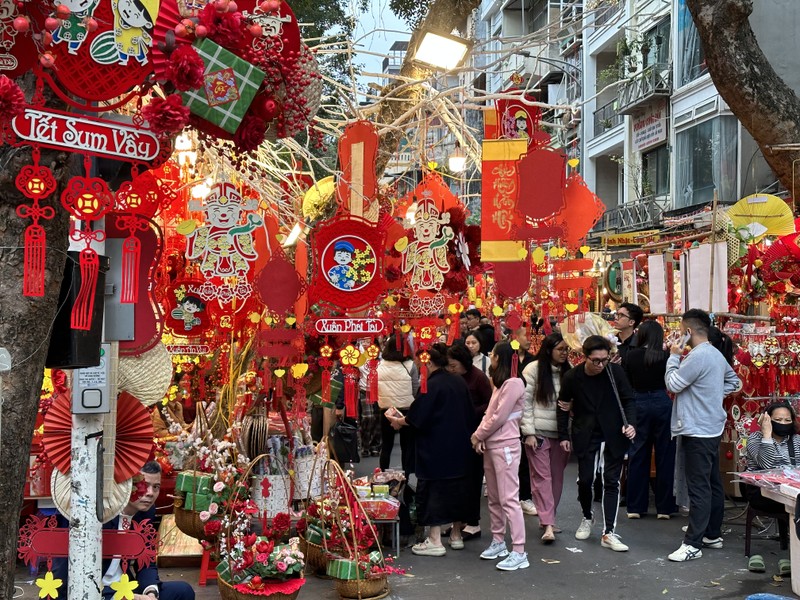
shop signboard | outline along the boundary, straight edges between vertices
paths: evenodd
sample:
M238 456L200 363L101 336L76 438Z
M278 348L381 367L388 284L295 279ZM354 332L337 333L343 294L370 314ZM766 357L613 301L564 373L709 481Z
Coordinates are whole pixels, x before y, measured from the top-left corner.
M667 117L667 105L666 100L655 102L647 107L642 114L635 116L632 121L633 138L632 139L634 151L642 151L666 141L667 137L668 122Z

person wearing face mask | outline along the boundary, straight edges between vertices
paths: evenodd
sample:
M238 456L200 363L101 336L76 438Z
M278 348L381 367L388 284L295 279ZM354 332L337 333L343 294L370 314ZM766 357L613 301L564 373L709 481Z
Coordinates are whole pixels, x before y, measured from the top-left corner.
M788 402L772 403L759 418L760 429L750 434L747 441L746 449L747 471L766 470L789 466L797 466L800 462L800 436L797 432L796 414ZM760 487L748 484L740 483L741 492L753 509L767 513L782 514L785 509L783 504L762 496ZM761 572L765 570L763 560L760 555L752 555L748 567L752 571ZM789 560L783 559L779 561L780 575L788 575L791 568Z

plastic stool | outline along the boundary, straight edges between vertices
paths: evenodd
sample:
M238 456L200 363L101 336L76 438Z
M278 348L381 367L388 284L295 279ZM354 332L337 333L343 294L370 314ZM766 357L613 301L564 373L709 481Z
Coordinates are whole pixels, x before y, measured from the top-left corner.
M216 580L218 576L216 569L218 562L212 561L211 558L211 553L209 549L205 549L203 553L200 568L199 585L206 586L208 580Z

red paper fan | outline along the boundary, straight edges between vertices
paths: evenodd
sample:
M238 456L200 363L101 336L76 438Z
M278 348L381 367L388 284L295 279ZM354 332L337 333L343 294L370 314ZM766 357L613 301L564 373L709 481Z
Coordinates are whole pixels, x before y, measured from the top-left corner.
M153 429L149 413L146 407L130 394L123 392L117 398L117 424L114 469L114 479L118 483L129 479L139 471L149 457L152 445ZM59 471L68 473L71 466L71 433L72 425L71 402L69 397L60 394L53 402L44 419L43 443L48 456Z
M166 81L165 73L169 62L169 56L178 44L190 44L192 40L187 37L180 37L175 34L174 28L182 19L176 0L161 0L158 16L153 31L153 44L151 50L153 69L157 81Z

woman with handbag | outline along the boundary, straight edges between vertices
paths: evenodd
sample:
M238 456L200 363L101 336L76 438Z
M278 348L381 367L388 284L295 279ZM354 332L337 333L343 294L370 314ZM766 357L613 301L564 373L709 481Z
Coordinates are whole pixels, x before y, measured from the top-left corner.
M378 384L378 404L381 411L381 448L379 465L382 470L389 469L396 432L391 423L385 416L387 409L394 408L402 415L406 414L414 401L419 387L419 372L411 358L403 353L404 344L402 339L398 349L398 339L392 334L387 339L383 347L380 363L377 368ZM401 428L400 433L401 461L403 470L407 476L414 471L414 434L412 428Z

